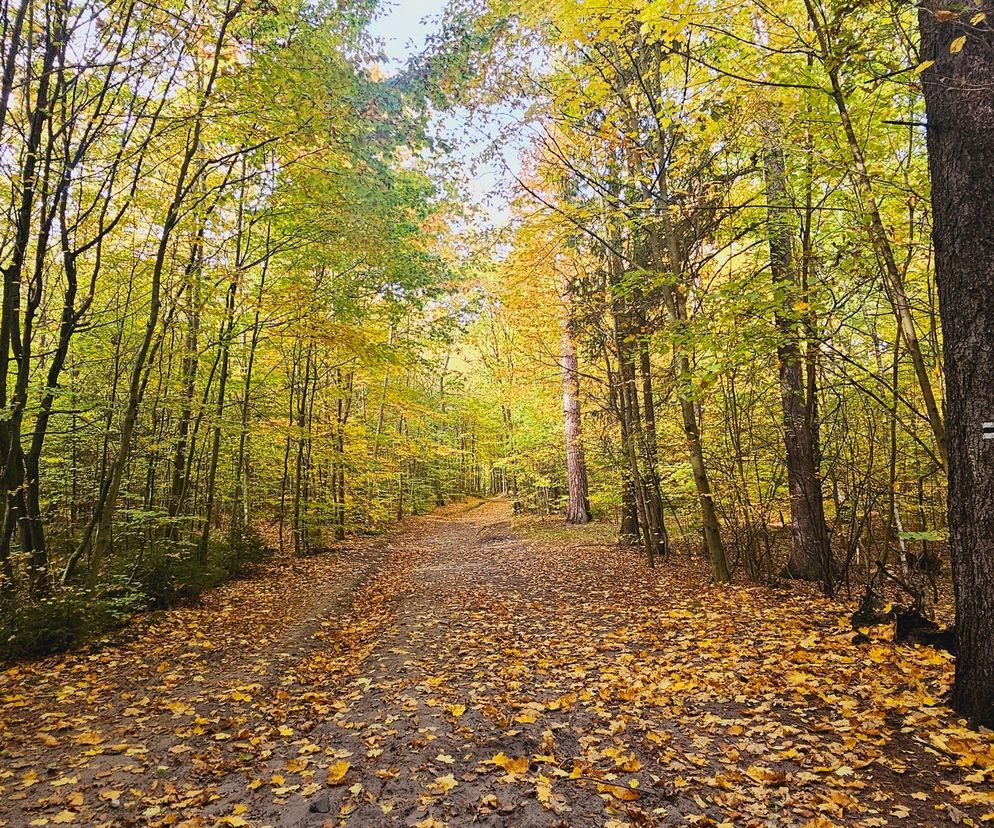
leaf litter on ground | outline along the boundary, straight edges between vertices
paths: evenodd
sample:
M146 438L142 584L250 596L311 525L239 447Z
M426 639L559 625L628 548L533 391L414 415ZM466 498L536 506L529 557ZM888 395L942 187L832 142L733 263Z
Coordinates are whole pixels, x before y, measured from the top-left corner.
M994 737L969 729L942 704L952 677L952 658L939 650L893 645L886 629L873 630L869 644L853 644L848 608L797 589L789 593L751 586L713 587L698 564L672 560L649 572L633 553L599 542L596 527L566 531L533 519L510 516L506 503L472 501L411 522L394 535L309 558L277 562L255 576L212 592L201 605L157 615L127 641L90 652L10 666L1 675L0 825L291 826L611 825L799 826L978 825L994 820Z

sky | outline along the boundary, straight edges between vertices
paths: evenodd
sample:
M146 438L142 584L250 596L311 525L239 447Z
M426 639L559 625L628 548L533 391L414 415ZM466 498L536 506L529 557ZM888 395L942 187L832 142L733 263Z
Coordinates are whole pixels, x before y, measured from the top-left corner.
M479 220L491 227L503 226L510 221L508 190L513 184L507 168L515 171L519 168L518 147L509 145L502 148L501 160L474 164L475 155L487 142L488 124L470 123L464 112L435 117L435 131L456 147L454 157L464 168L467 178L467 195L480 209ZM428 35L435 31L448 0L384 0L381 14L370 27L370 32L381 41L387 59L381 67L388 75L398 71L410 56L417 53L423 46Z
M384 11L371 27L372 34L383 41L388 59L388 66L395 68L423 46L426 37L435 29L435 25L446 4L446 0L389 0L383 4Z

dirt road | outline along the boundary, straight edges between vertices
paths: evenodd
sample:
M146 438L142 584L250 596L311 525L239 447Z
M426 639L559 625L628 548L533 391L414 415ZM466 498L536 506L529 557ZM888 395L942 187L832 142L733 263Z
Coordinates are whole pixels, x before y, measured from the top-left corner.
M950 677L949 658L930 650L899 648L882 641L855 647L843 608L821 600L751 587L713 588L696 565L672 563L650 573L635 556L603 543L595 529L571 530L513 518L504 502L475 501L412 520L389 539L273 566L256 577L218 589L200 607L165 613L127 642L95 653L18 666L0 675L3 751L0 757L0 824L304 826L581 826L668 825L819 826L946 825L994 812L989 773L994 772L994 741L963 729L940 703Z

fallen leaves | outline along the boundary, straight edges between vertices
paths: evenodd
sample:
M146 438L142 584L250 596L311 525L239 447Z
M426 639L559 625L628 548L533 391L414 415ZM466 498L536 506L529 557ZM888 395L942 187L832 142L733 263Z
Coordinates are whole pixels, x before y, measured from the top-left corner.
M621 785L608 783L597 783L597 789L603 793L607 793L612 797L620 801L631 802L637 801L640 797L639 792L633 788L627 787Z
M513 758L506 755L502 752L500 752L488 760L490 764L502 768L509 774L513 774L522 775L528 772L530 764L528 757L519 757Z
M103 789L98 792L98 797L103 800L113 802L121 799L124 794L123 790L107 788L108 789Z
M451 773L443 776L436 777L433 783L429 786L429 790L434 793L447 794L459 784Z
M694 567L668 564L652 575L612 547L557 545L548 541L502 544L500 555L459 540L461 528L432 524L435 547L405 546L349 610L317 624L306 653L278 656L263 648L250 669L232 646L228 674L213 667L229 639L208 613L190 609L166 614L189 641L166 657L164 645L60 658L40 674L30 664L0 675L2 698L12 700L15 764L0 772L1 813L12 825L99 824L128 813L141 823L195 827L257 825L244 803L280 809L313 802L321 813L348 813L353 824L379 824L402 815L406 825L454 826L472 812L510 824L541 824L553 817L571 825L647 826L654 824L885 827L935 823L979 824L993 813L994 739L968 729L942 706L953 666L945 653L893 645L882 631L871 631L871 642L853 647L844 608L821 599L750 588L710 586ZM113 679L143 658L150 669L123 687ZM260 608L253 636L265 636L275 614ZM240 623L255 603L245 600L225 623Z
M345 761L337 761L328 768L326 776L326 784L334 786L343 784L344 779L350 768L350 763Z

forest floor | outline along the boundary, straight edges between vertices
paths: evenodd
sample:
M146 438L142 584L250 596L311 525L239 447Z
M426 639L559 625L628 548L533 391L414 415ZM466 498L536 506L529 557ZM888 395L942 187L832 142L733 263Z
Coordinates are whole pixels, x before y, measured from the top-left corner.
M847 607L809 595L747 586L714 587L699 566L673 561L650 573L633 553L619 552L596 527L571 529L512 515L505 502L471 501L411 520L384 538L360 540L311 558L275 561L252 577L212 591L198 606L159 613L99 650L17 665L0 672L0 825L359 826L647 826L651 825L852 826L979 824L994 817L994 737L966 730L941 703L952 675L949 657L935 650L892 645L882 629L869 644L853 645Z

